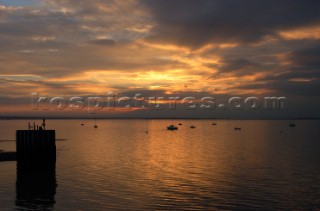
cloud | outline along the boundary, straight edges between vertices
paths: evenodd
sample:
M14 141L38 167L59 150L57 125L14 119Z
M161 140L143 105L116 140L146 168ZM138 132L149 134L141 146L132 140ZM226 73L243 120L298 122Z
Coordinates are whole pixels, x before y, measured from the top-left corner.
M284 82L280 80L276 80L274 81L270 81L266 83L256 83L245 85L240 86L237 88L242 89L257 90L261 89L265 89L267 88L273 90L274 95L275 94L279 94L286 96L300 96L304 97L309 96L309 97L314 96L320 96L320 81L318 80L311 81L305 82L294 82L288 81Z
M294 51L289 52L281 56L280 63L284 63L278 67L282 72L275 74L262 78L262 80L270 80L303 81L320 80L320 60L319 62L320 54L320 46L314 46L316 47L301 49Z
M151 50L135 44L136 40L144 36L148 31L148 19L138 7L135 7L136 1L128 1L125 3L117 1L81 1L63 0L57 1L45 0L41 7L18 7L0 6L1 13L0 30L0 69L2 74L29 74L42 75L46 77L51 77L75 75L88 71L105 70L116 70L125 71L140 70L144 67L150 69L158 65L165 67L172 65L180 65L175 61L164 60L160 58L163 54ZM148 52L149 57L143 57L142 51Z
M186 93L195 94L212 93L220 95L256 94L269 93L282 95L287 94L298 97L319 95L319 58L320 54L317 31L320 24L319 2L312 0L301 1L295 0L245 0L241 1L225 0L130 0L126 1L106 0L43 0L41 5L31 7L17 6L0 6L0 85L2 98L9 101L26 96L33 92L56 95L71 95L101 94L109 91L126 92L140 90L146 93L164 94Z
M216 64L212 65L208 65L210 66L208 67L215 68L219 71L218 72L217 74L230 74L240 76L246 75L254 73L261 68L260 64L253 62L247 59L241 58L237 58L239 59L228 59L220 61L222 63L217 65Z
M90 41L90 43L101 46L113 46L117 43L113 40L109 39L98 39Z
M142 0L143 4L148 8L156 21L156 25L153 29L153 35L149 36L150 41L161 43L168 43L197 48L201 47L209 43L249 43L256 42L262 39L266 36L275 36L279 30L296 28L297 27L316 24L320 24L320 2L316 0L309 0L305 1L295 0L259 0L261 1L251 0L238 1L230 0L166 0L152 0L154 1Z
M272 90L277 93L301 96L320 96L320 64L319 60L320 56L320 46L310 48L302 49L286 53L287 54L282 55L281 61L277 68L278 69L278 73L269 74L259 78L255 81L238 87L240 89L247 89L251 90L258 89L267 89Z
M304 68L311 69L318 69L319 73L320 71L320 45L314 47L292 52L287 55L287 60L294 65L297 66Z

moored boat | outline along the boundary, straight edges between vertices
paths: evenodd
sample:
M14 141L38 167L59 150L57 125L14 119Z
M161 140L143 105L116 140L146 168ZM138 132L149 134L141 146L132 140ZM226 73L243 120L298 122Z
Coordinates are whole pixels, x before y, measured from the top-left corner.
M167 130L178 130L178 127L177 127L173 125L169 125L171 126L167 126Z

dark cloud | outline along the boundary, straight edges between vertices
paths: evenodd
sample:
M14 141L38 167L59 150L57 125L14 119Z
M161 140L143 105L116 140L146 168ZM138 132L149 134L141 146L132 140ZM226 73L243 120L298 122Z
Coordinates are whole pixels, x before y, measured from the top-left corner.
M303 68L312 69L317 69L320 73L320 45L315 47L300 50L289 53L287 57L288 61L292 63L293 65L298 66Z
M257 83L236 87L240 89L255 90L259 91L260 89L264 89L273 90L273 93L284 95L293 96L301 96L306 97L315 96L320 96L320 80L309 81L307 82L303 82L285 81L278 80L274 81L270 81L265 83Z
M61 11L53 11L46 9L36 11L32 9L28 8L24 8L12 9L5 7L4 14L0 23L0 35L3 37L8 37L10 38L15 37L20 39L33 37L34 36L59 36L64 37L72 32L76 31L81 32L81 26L79 20L75 17L70 14L66 14Z
M286 55L284 59L285 65L278 66L278 69L282 71L277 74L271 74L265 77L261 78L261 80L284 80L288 81L289 80L300 79L311 80L320 79L320 46L315 46L317 47L308 48L290 52Z
M271 73L263 77L258 78L255 83L244 85L237 88L241 89L245 89L249 90L262 89L272 90L278 93L294 95L301 96L320 96L320 46L289 52L285 57L284 62L287 64L283 65L278 65L278 71L281 73Z
M255 42L267 35L274 35L279 30L287 29L320 23L320 2L316 0L308 0L304 1L298 0L243 0L241 1L229 0L153 0L153 1L143 0L143 4L151 11L157 24L153 30L153 35L149 37L149 40L162 43L170 43L197 48L211 42L219 43L240 42L244 43Z
M109 39L96 39L98 40L93 40L89 42L96 45L105 46L113 46L117 43L113 40Z
M255 72L261 68L261 64L260 66L259 64L243 58L240 58L236 59L228 59L221 61L222 63L221 65L217 65L213 64L214 65L208 65L209 67L214 68L218 70L218 74L223 74L230 73L234 75L241 76L254 73Z
M31 100L30 101L31 97L27 96L24 97L26 98L20 98L22 97L17 98L9 97L5 96L4 98L4 96L0 96L0 105L13 105L11 104L18 105L22 105L29 104Z
M320 79L320 72L318 71L289 71L291 72L286 72L279 74L273 75L275 74L271 74L267 76L261 78L258 80L265 81L272 81L276 80L281 81L284 83L285 83L290 80L296 80L300 79L311 80Z

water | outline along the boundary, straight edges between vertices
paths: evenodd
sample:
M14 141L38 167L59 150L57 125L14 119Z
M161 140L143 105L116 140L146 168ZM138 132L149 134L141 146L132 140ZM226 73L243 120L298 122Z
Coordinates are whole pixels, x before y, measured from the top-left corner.
M0 210L25 210L29 209L50 210L214 210L254 210L258 209L269 210L307 210L320 210L320 133L318 120L295 121L298 127L288 128L288 121L271 120L267 121L179 120L98 120L99 129L93 129L94 120L48 120L48 129L56 129L57 137L57 160L56 169L51 176L41 175L30 180L26 187L17 182L16 162L0 162ZM10 151L15 150L15 129L26 129L27 120L2 120L0 124L0 150ZM166 131L166 125L182 123L178 131ZM236 131L233 127L241 127L242 131ZM197 129L190 129L190 125L195 125ZM216 121L216 126L211 124Z

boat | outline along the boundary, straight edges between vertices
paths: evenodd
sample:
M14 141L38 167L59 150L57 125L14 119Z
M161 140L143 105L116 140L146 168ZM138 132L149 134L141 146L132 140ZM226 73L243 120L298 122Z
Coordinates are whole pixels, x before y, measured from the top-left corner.
M192 129L196 128L196 126L192 125L189 127Z
M81 124L81 126L84 126L84 124Z
M241 128L237 127L235 127L234 130L241 130Z
M184 125L181 123L177 124L180 125Z
M289 127L296 127L296 123L295 125L294 122L291 118L291 120L289 120Z
M178 127L177 127L173 125L169 125L171 126L167 126L167 130L178 130Z
M95 118L94 127L94 128L98 128L98 125L96 124L96 120Z
M212 125L217 125L217 123L212 123Z

